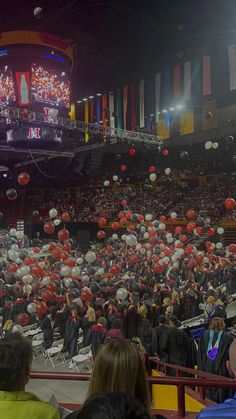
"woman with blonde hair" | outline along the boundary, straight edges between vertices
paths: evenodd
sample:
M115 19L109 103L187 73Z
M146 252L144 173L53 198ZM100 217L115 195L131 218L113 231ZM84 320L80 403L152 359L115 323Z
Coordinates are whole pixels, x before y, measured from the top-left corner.
M106 393L121 392L135 397L141 401L144 405L149 406L150 404L150 398L148 385L142 360L139 352L135 345L125 340L111 340L103 346L98 353L95 361L91 380L89 385L88 396L101 393Z
M225 331L225 325L224 320L220 317L214 317L211 321L208 330L204 332L199 343L198 352L198 367L200 370L219 375L229 377L229 374L226 366L226 362L229 358L229 347L233 340L233 338L229 333ZM216 389L206 389L206 396L217 403L222 403L230 395L227 389Z
M86 314L83 319L82 321L82 325L81 327L83 331L83 346L88 346L88 339L92 326L95 325L96 321L96 315L95 311L93 307L88 307Z

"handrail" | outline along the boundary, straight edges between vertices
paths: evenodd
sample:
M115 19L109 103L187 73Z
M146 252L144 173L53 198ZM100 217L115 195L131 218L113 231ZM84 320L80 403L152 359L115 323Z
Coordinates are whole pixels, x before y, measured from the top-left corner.
M177 387L178 403L178 417L185 417L186 412L185 405L185 387L195 387L195 386L203 388L225 388L236 389L236 379L232 379L230 378L221 380L221 376L216 379L197 378L181 377L170 377L164 376L154 377L148 376L148 381L149 385L173 385ZM36 371L30 373L30 378L37 379L65 380L72 381L89 381L91 374L85 374L53 372L48 372ZM166 364L169 366L172 364Z

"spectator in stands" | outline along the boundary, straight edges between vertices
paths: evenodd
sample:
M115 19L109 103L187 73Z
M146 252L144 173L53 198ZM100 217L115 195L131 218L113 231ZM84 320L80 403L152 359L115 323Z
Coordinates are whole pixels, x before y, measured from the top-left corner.
M231 334L225 331L225 324L223 318L216 317L212 319L208 330L204 332L199 344L198 351L198 366L200 370L219 375L228 377L229 375L228 370L226 364L229 358L229 348L232 342L233 338ZM227 389L215 389L206 389L206 396L212 400L218 403L223 402L228 396L229 398L229 393Z
M148 407L150 404L150 397L143 363L138 350L135 345L123 340L112 339L102 347L98 353L96 358L88 392L89 396L100 393L115 392L123 392L129 395L137 397L142 403Z
M212 418L216 419L221 418L236 418L236 393L233 398L225 400L224 403L219 404L215 406L205 408L201 410L196 419L208 419ZM226 364L229 374L232 378L236 378L236 339L231 344L229 348L229 360L227 360Z
M32 347L30 341L23 337L18 333L13 333L0 340L0 417L6 419L23 419L27 418L40 419L59 419L60 417L59 413L51 406L42 402L33 394L25 391L25 387L29 380L32 360Z

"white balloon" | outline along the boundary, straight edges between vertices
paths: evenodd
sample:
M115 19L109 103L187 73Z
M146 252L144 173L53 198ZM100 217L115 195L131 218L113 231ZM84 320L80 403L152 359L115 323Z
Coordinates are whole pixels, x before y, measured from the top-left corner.
M36 7L34 10L34 16L39 19L40 18L42 17L42 11L43 11L41 7Z
M140 253L143 255L145 255L146 251L144 248L141 248Z
M28 313L32 314L30 313L35 313L36 311L36 304L34 303L29 303L27 307L27 308Z
M153 218L152 214L146 214L145 217L146 222L147 221L151 221Z
M157 177L155 173L152 173L152 175L151 173L149 177L150 181L154 182L155 181Z
M66 278L65 277L63 281L66 288L70 288L69 287L72 281L72 279L67 277Z
M49 249L49 245L45 244L47 245L43 245L42 250L43 252L47 252Z
M15 228L11 228L10 231L10 236L15 237L16 236L17 230Z
M51 280L49 276L45 276L42 280L42 282L41 283L46 286L50 284L51 282Z
M171 173L171 169L170 168L166 168L165 170L165 174L168 175Z
M49 210L49 216L51 219L56 217L57 216L57 212L56 208L53 208Z
M116 298L119 300L124 300L126 299L128 294L126 289L124 288L119 288L116 293Z
M172 212L170 216L172 219L176 219L177 217L177 213L176 212Z
M166 226L164 223L160 223L158 227L159 230L165 230Z
M23 292L26 294L30 294L32 291L32 286L28 284L27 284L23 286Z
M12 329L12 333L16 333L17 332L23 334L23 327L21 325L15 324Z
M9 257L11 261L15 261L18 257L18 252L17 252L13 250L9 250L8 253L8 257Z
M58 110L54 108L50 108L48 111L48 117L51 118L56 118L58 115Z
M132 235L128 235L126 238L126 244L129 246L135 246L137 244L137 240L136 236Z
M19 258L18 257L15 261L15 263L19 265L20 264L22 263L22 260Z
M35 255L34 251L32 250L31 249L28 253L28 257L34 257Z
M125 241L126 241L126 239L127 235L123 234L121 237L122 240Z
M107 186L105 187L109 186L110 182L107 180L105 181L104 182L104 186Z
M149 236L148 232L145 232L143 236L145 238L143 239L148 239L149 237Z
M89 263L91 263L95 262L96 258L96 254L94 252L90 251L89 250L85 256L85 260Z
M28 275L23 276L22 280L24 283L25 284L30 284L33 280L33 279L32 275L28 274Z
M143 234L146 230L145 226L141 226L140 229L140 230Z
M115 175L114 174L113 179L115 182L118 181L118 177L119 176Z
M24 232L20 231L18 231L17 230L16 235L17 240L21 240L24 239Z
M17 244L13 244L11 247L11 250L18 252L20 251L18 250L20 250L18 245Z
M76 276L80 274L80 269L77 267L73 267L71 271L71 275L74 276Z
M77 264L80 265L83 263L83 258L77 258L76 261Z
M217 149L219 145L217 142L214 142L212 145L213 149Z
M99 268L97 271L97 274L101 276L104 274L104 269L103 268Z
M221 242L217 242L219 243L216 243L216 248L219 250L223 248L223 244Z
M118 240L119 237L118 236L115 232L112 236L113 240Z
M136 250L139 251L140 251L142 247L140 243L139 242L136 246Z
M67 266L64 266L62 267L60 272L63 277L68 277L71 273L71 268Z
M218 227L220 228L217 228L217 233L220 235L224 234L224 229L222 227Z
M205 144L205 149L207 150L211 149L213 145L211 141L207 141Z
M60 225L61 221L60 219L55 219L53 223L54 223L55 227L56 226Z

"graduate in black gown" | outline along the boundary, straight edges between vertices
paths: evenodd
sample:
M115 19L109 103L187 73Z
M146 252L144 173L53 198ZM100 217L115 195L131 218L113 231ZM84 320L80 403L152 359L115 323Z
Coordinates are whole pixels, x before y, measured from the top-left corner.
M219 375L229 377L229 373L227 369L226 362L229 358L229 348L233 340L232 335L225 331L225 324L223 318L216 317L212 319L208 330L204 332L199 343L197 359L198 363L198 368L203 371L210 373ZM212 388L210 389L206 389L206 397L207 397L217 403L222 403L226 398L231 397L232 393L229 389Z
M72 306L69 310L66 324L66 328L64 341L63 352L67 351L69 356L69 358L71 358L76 355L77 355L77 345L79 330L81 326L81 320L79 316L78 311L76 307Z

